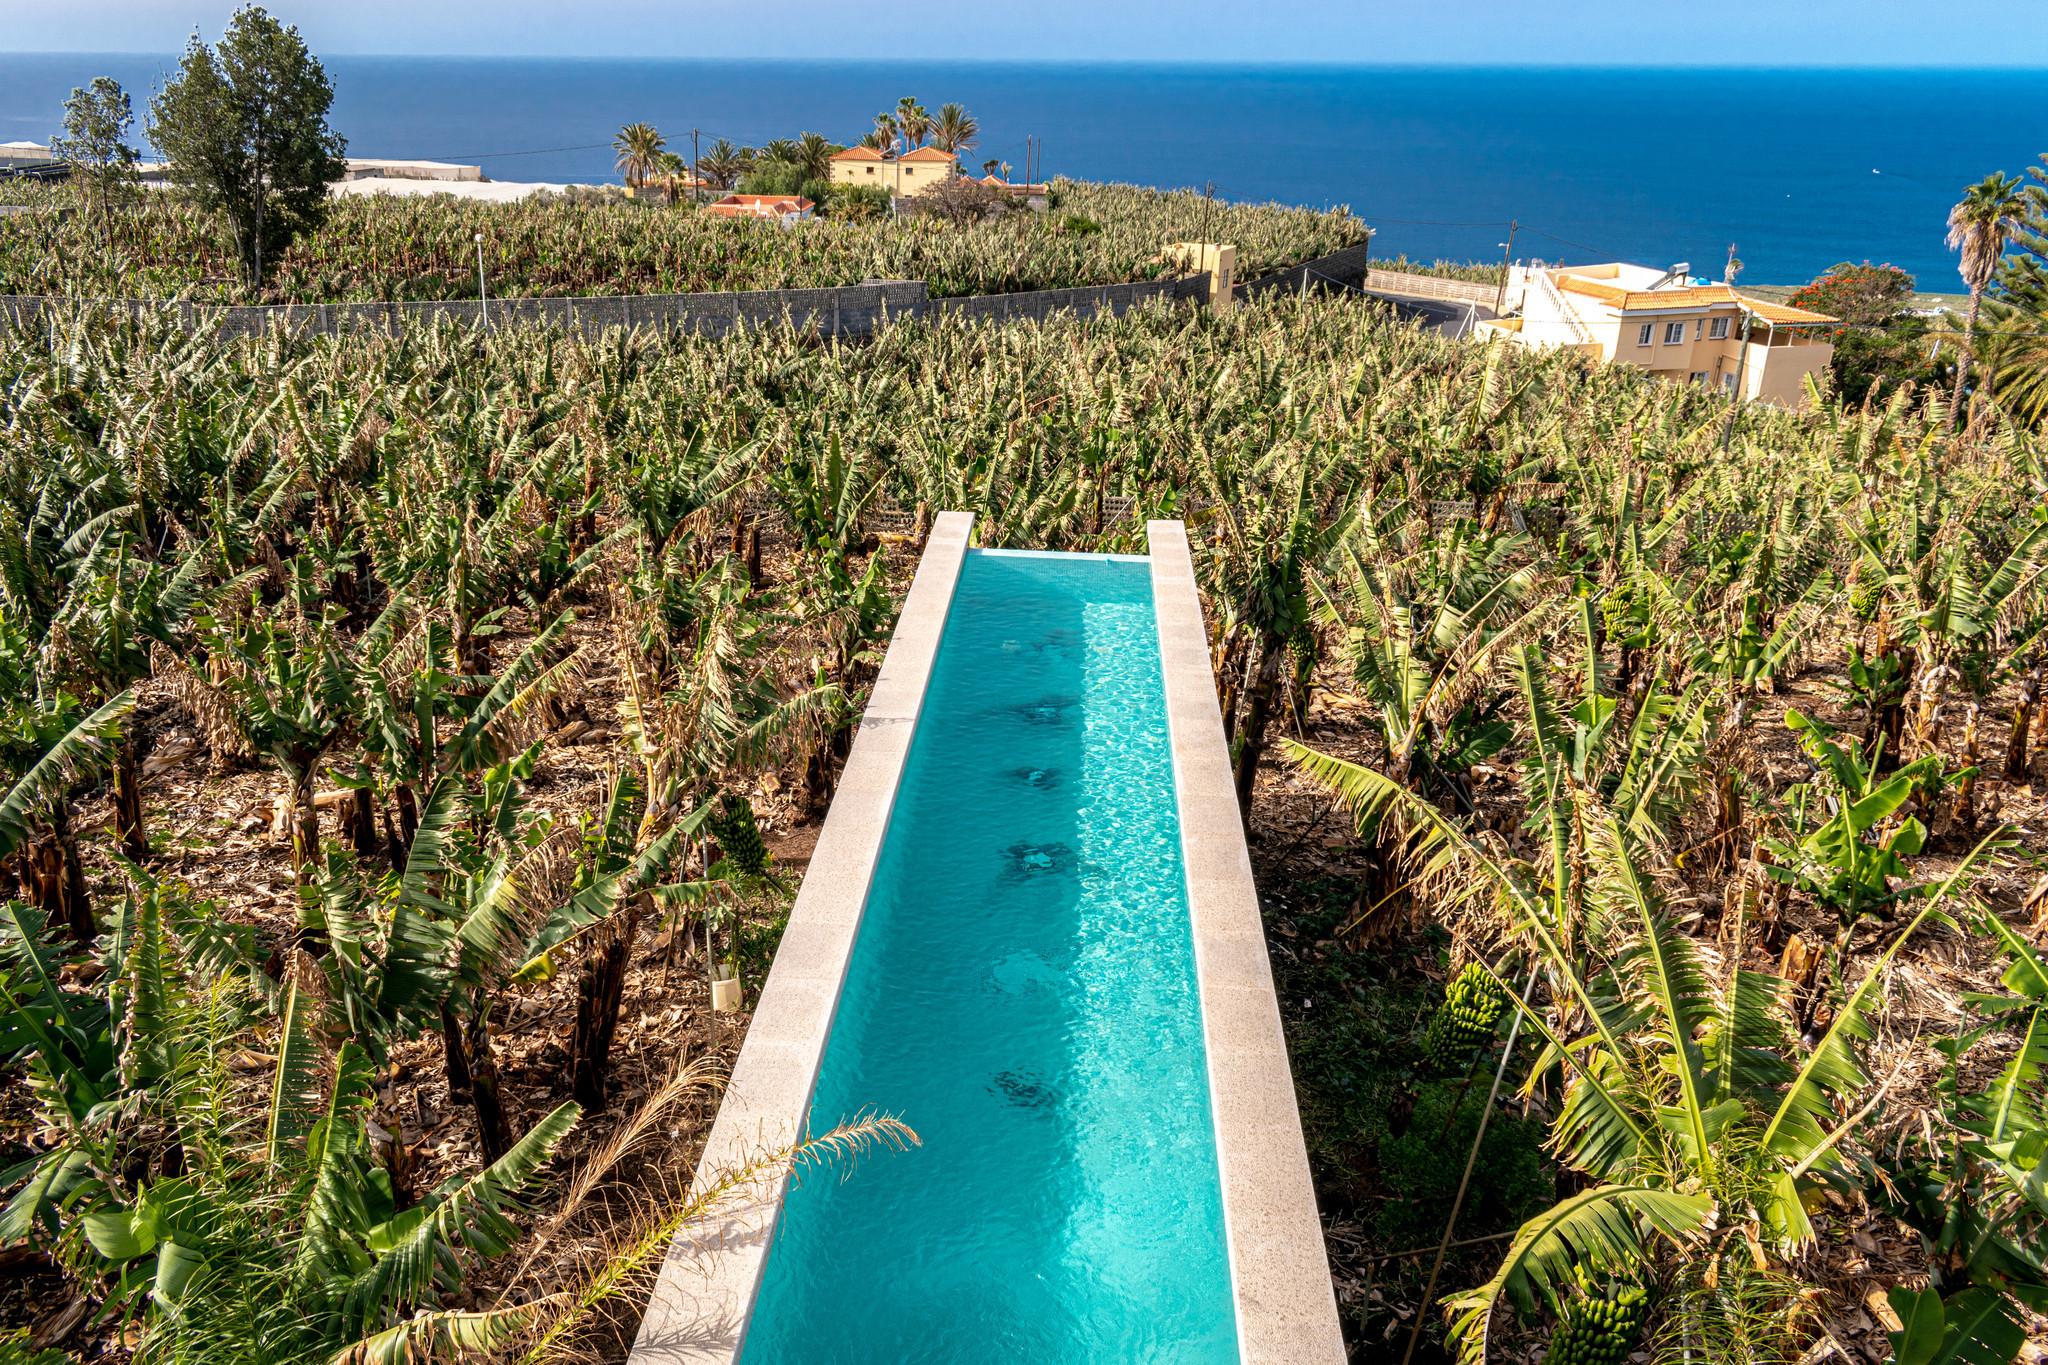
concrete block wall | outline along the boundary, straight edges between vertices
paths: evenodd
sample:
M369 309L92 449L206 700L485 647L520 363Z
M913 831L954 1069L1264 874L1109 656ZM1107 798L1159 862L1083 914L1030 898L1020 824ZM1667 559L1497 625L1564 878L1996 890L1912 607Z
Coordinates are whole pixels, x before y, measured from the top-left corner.
M1499 288L1494 285L1430 276L1371 269L1363 287L1381 291L1470 302L1492 307L1499 296Z
M364 330L391 333L410 322L477 327L487 315L491 326L549 326L596 335L612 328L673 328L716 337L737 328L791 325L829 337L870 335L890 321L944 314L1001 320L1042 320L1062 311L1082 317L1118 316L1149 300L1207 299L1207 274L1179 279L976 297L931 299L924 281L889 281L835 288L641 296L389 302L306 305L227 306L123 300L113 305L137 314L175 307L182 328L228 337L252 336L274 327L332 333ZM66 300L29 296L0 296L0 319L31 320Z
M1345 285L1363 288L1370 269L1370 243L1366 242L1298 265L1272 275L1237 285L1233 295L1239 299L1249 299L1276 292L1302 293L1305 282L1311 291Z

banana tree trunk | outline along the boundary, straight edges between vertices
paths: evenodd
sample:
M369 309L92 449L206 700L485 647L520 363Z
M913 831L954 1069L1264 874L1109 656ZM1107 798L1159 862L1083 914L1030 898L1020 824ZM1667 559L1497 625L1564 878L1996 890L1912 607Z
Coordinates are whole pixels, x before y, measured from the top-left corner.
M2030 729L2041 680L2041 670L2037 667L2024 676L2019 685L2018 701L2013 713L2003 768L2004 776L2011 782L2025 781L2028 775Z
M1979 726L1980 704L1973 700L1967 708L1961 758L1966 769L1978 767L1980 759ZM1960 781L1954 810L1956 825L1967 832L1975 830L1976 820L1974 801L1977 776L1973 773Z
M124 737L116 749L114 767L115 786L113 806L117 832L123 855L132 861L140 862L148 858L149 854L136 749L132 739Z
M623 994L623 986L640 920L640 899L636 896L610 941L586 961L578 984L578 1007L572 1035L571 1056L573 1098L589 1113L603 1113L608 1105L607 1084L610 1052L615 1036Z
M302 768L294 786L292 797L294 816L292 851L295 884L308 886L316 876L319 858L319 827L314 785L317 774L316 764L309 760Z
M399 813L399 836L402 845L397 852L401 859L408 852L418 830L418 806L416 797L409 785L401 783L397 787L394 794Z
M482 1161L486 1166L502 1157L511 1145L502 1099L499 1074L488 1028L489 1002L480 992L471 1013L467 1028L468 1059L473 1107L476 1119L478 1144Z
M1284 640L1267 632L1260 640L1260 660L1242 728L1234 777L1243 822L1248 831L1254 783L1285 655Z
M346 813L347 824L346 835L354 851L365 859L374 858L383 852L378 836L375 804L371 790L366 787L355 789L351 794Z
M472 1084L460 1023L451 1007L444 1002L441 1006L439 1013L444 1049L444 1062L448 1086L451 1096L469 1092Z
M76 945L90 949L97 933L75 839L70 828L70 811L68 799L58 798L48 829L21 852L20 876L25 899L43 911L49 923L66 925Z

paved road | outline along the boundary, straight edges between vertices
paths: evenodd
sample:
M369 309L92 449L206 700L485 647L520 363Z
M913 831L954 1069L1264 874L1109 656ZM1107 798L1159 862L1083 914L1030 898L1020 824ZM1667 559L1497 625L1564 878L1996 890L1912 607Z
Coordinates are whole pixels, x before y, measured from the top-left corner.
M1491 310L1460 301L1399 294L1376 290L1361 290L1371 296L1392 304L1402 318L1418 320L1453 338L1468 335L1474 317L1491 318Z

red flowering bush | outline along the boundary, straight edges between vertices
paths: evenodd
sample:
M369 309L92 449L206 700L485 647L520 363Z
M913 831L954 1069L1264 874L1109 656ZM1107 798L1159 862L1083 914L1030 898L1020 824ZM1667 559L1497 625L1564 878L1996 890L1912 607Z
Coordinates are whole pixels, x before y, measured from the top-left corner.
M1868 325L1887 322L1903 311L1915 290L1915 277L1889 264L1874 265L1867 261L1859 265L1844 261L1792 294L1787 301L1791 306L1827 314L1848 323Z

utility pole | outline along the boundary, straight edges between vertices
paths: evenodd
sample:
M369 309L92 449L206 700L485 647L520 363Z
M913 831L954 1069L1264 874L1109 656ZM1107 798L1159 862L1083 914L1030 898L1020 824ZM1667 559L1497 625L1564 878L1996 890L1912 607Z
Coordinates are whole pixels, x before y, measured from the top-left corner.
M1205 244L1210 241L1209 232L1210 214L1213 203L1215 188L1213 180L1206 183L1205 192L1205 204L1202 225L1202 234L1201 239Z
M701 180L699 138L699 130L694 127L692 131L693 147L693 157L691 171L693 204L701 204Z
M475 239L478 261L481 314L483 327L488 331L488 304L483 252L484 233L476 232Z
M1745 308L1743 312L1743 322L1734 389L1724 430L1723 449L1724 454L1729 450L1732 440L1732 433L1736 415L1742 400L1742 389L1747 351L1750 340L1752 316ZM1733 264L1733 247L1729 258Z
M1511 218L1509 240L1504 245L1503 272L1494 310L1496 318L1501 316L1504 306L1505 293L1515 237L1518 230L1518 221Z

